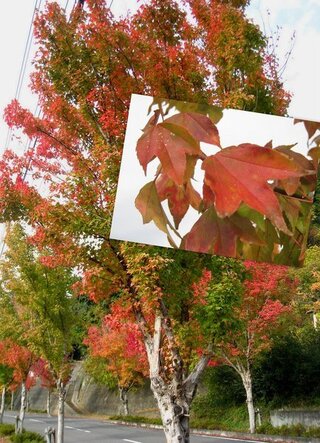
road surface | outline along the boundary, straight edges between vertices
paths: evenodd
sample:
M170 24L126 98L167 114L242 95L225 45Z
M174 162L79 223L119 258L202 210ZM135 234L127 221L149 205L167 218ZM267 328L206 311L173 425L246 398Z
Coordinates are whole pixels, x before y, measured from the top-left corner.
M77 417L75 418L65 418L65 443L165 443L165 439L163 431L158 429L150 429L114 424L104 420ZM43 435L46 427L50 426L56 428L57 424L57 417L48 417L44 414L27 414L23 425L26 430L37 432ZM191 437L191 443L234 443L238 442L251 443L247 440L238 440L231 438L221 437L201 436L193 434ZM5 413L4 422L14 424L16 413L10 411Z

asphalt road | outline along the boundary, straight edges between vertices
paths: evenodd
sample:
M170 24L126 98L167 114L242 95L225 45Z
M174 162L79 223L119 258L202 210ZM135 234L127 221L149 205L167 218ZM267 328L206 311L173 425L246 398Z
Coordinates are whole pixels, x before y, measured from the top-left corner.
M147 429L121 425L111 423L107 421L77 417L75 418L65 418L65 443L159 443L165 443L165 438L162 430L154 429ZM24 423L24 428L28 430L44 434L44 429L49 426L54 427L58 426L56 417L48 417L43 414L27 414ZM233 443L238 442L251 443L247 440L238 440L229 438L191 435L191 443ZM16 414L13 412L6 412L4 422L9 423L14 423Z

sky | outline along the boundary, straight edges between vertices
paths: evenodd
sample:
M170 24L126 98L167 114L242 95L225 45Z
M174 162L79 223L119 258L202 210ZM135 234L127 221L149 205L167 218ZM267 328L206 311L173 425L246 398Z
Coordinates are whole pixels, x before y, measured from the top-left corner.
M291 45L290 40L292 34L296 32L295 44L284 74L285 87L293 93L292 102L289 109L289 115L312 120L320 120L320 55L319 51L320 43L320 0L287 0L283 1L275 0L253 0L246 14L269 33L276 30L277 26L281 27L280 32L281 36L277 52L280 57L280 66L285 58L285 54ZM0 72L0 155L5 149L8 130L2 118L4 108L15 96L25 45L36 0L11 0L2 2L0 20L0 58L2 66ZM34 110L36 106L36 97L33 97L28 89L28 76L31 70L30 62L28 66L21 91L20 100L24 106ZM128 10L135 11L138 5L137 0L113 0L112 9L115 14L126 14ZM64 7L68 5L67 11L74 5L74 0L57 0ZM44 5L45 1L38 0L36 4ZM31 60L33 49L28 60Z

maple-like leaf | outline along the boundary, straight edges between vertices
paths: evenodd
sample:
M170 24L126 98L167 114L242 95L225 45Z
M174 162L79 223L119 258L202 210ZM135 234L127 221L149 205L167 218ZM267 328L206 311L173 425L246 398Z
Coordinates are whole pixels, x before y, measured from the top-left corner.
M153 221L159 229L168 234L167 227L167 219L163 209L161 205L160 201L154 181L153 181L146 184L140 191L135 201L135 205L140 212L143 218L143 223L145 224Z
M173 217L176 229L178 229L180 223L182 219L185 215L188 210L190 205L195 209L198 210L201 202L201 198L197 191L191 185L190 181L182 185L178 185L164 173L159 175L156 181L156 187L159 197L161 201L168 199L168 203L169 209Z
M203 142L220 146L220 140L219 133L217 127L213 123L207 116L192 112L184 112L175 115L165 120L166 124L170 123L184 127L195 139Z
M312 161L311 161L301 154L292 150L295 145L288 145L286 146L279 146L274 149L282 153L292 160L302 168L306 170L310 170L314 169L314 165ZM279 181L279 185L282 186L285 191L288 195L292 195L296 193L301 183L301 177L289 177L288 179L284 179ZM314 185L316 181L316 176L311 174L304 177L304 181L310 185Z
M320 130L320 122L309 121L307 120L295 119L294 122L294 124L303 123L308 134L309 139L315 134L317 130Z
M197 252L208 253L215 253L220 255L224 255L236 258L237 254L236 248L238 238L249 243L264 244L256 234L253 226L248 219L241 217L236 214L229 218L220 219L213 207L205 211L194 225L191 230L183 239L181 244L181 248Z
M200 144L191 136L187 130L180 126L164 122L152 127L148 128L138 141L137 146L137 155L140 163L146 173L148 163L158 156L163 169L173 181L178 184L183 184L187 162L186 155L196 155L200 153Z
M285 155L272 149L252 144L242 144L238 146L231 146L204 160L202 167L205 171L205 182L211 189L215 196L215 208L220 217L230 216L237 210L242 202L266 216L283 232L290 234L284 220L279 202L268 181L274 179L287 179L291 177L300 177L309 173L299 165Z

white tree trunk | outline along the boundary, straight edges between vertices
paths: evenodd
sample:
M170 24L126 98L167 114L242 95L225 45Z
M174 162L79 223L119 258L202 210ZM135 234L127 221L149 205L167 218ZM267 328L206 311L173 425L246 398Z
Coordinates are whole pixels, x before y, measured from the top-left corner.
M14 406L14 392L12 389L11 394L11 398L10 407L11 411L13 410Z
M29 412L30 405L29 402L29 392L27 389L26 394L26 412Z
M22 382L21 387L21 399L20 410L18 419L17 430L17 434L22 433L23 428L23 424L25 415L26 407L26 396L27 392L26 389L25 382Z
M46 408L48 417L51 417L51 392L50 388L48 388L47 397Z
M161 378L155 378L151 380L151 389L157 401L163 425L167 443L190 443L189 416L190 406L186 400L183 389L178 396L173 395L174 387L163 382Z
M63 443L64 441L64 406L65 402L66 392L64 384L61 380L58 380L57 386L58 388L58 421L57 438L56 443Z
M3 422L3 418L5 409L5 401L6 391L6 387L3 387L2 392L1 400L0 413L0 424L4 423Z
M250 371L247 371L241 375L243 383L246 393L246 399L249 418L249 421L250 433L254 433L255 431L255 413L253 400L252 387L252 380Z
M120 411L120 415L128 416L129 415L128 398L128 389L119 386L119 395L121 404Z
M160 361L160 353L161 331L162 321L161 317L156 317L153 337L145 336L145 342L150 370L150 375L151 389L157 402L163 425L167 443L189 443L190 439L189 416L191 403L195 395L199 379L207 365L210 358L210 352L202 357L190 375L184 380L182 362L174 362L174 371L171 382L166 380L159 374L164 370ZM167 330L166 334L172 339L169 334L173 334L173 330ZM179 355L175 354L173 360L180 359ZM170 327L167 322L166 327Z

